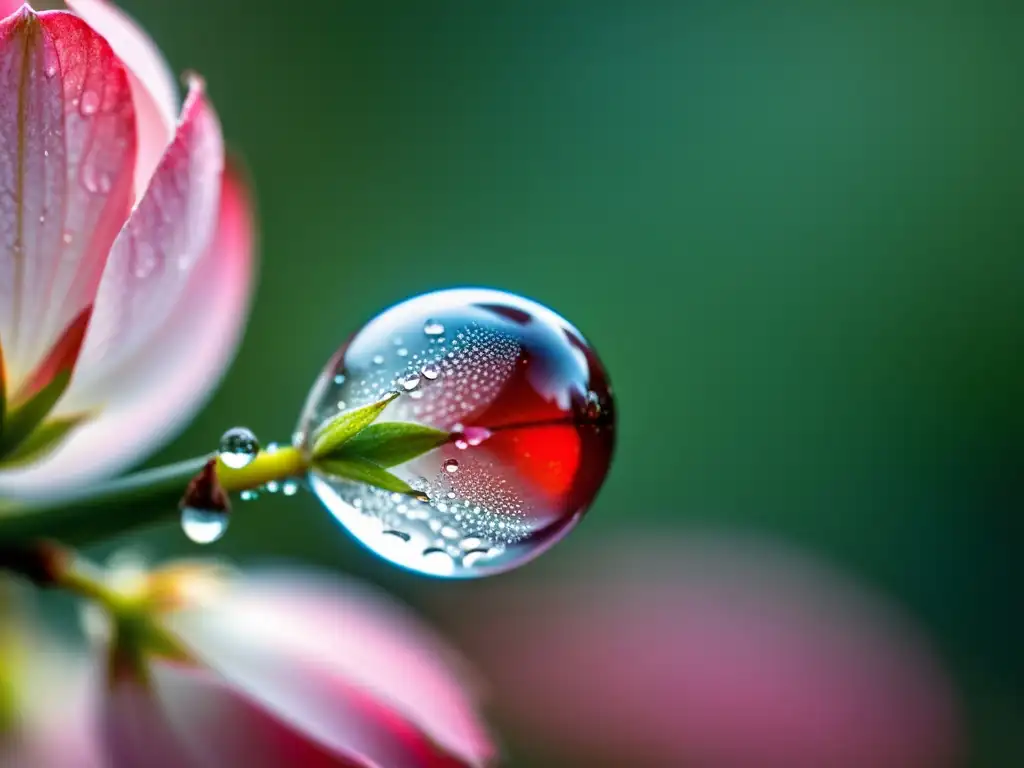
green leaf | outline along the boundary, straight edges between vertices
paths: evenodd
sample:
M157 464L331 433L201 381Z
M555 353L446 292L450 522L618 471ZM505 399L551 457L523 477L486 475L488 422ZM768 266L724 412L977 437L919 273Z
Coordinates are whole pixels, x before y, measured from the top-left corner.
M354 456L342 459L335 458L316 461L314 465L317 469L329 475L370 485L388 491L411 495L417 495L417 491L403 480L382 467L366 459Z
M346 459L353 457L363 458L383 467L393 467L422 455L437 447L446 443L452 438L450 433L429 427L411 423L395 422L384 422L369 425L326 457Z
M5 458L15 452L21 453L20 446L39 426L63 394L71 378L71 370L66 370L58 373L43 387L28 399L6 412L3 424L3 431L0 435L0 458ZM52 423L61 423L67 420L58 420ZM75 423L82 417L75 417Z
M87 418L85 414L72 416L46 421L38 426L16 445L0 458L0 467L12 467L30 463L41 458L57 447L67 434Z
M386 396L374 403L343 412L319 429L314 436L312 446L312 456L316 458L333 453L342 445L368 426L377 418L387 405L399 396L399 392L390 392Z

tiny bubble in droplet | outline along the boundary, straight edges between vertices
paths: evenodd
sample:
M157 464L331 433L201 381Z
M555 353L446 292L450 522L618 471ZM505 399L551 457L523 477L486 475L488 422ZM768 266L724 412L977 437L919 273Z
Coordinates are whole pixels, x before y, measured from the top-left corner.
M443 469L448 473L453 474L458 471L459 467L458 461L454 459L447 459L443 464Z
M424 326L424 333L428 336L439 336L444 333L444 326L440 323L433 320L428 320Z
M259 443L254 433L246 427L236 427L226 431L222 436L219 445L219 457L223 464L232 469L239 469L243 468L252 462L259 452Z

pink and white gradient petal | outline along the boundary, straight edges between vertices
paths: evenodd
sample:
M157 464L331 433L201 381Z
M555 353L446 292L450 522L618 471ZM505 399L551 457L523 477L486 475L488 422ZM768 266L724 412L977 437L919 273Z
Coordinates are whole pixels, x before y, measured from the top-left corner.
M0 101L0 332L7 369L9 391L16 394L20 382L29 375L68 324L93 302L107 255L130 209L136 152L135 114L126 72L106 42L82 20L67 12L36 13L27 8L0 22L0 89L9 96Z
M71 433L68 440L42 461L27 468L0 472L0 491L24 495L50 495L104 474L120 471L169 437L197 411L225 371L244 329L255 270L255 239L253 213L248 191L238 174L229 168L223 175L217 233L212 244L193 269L181 296L158 331L118 370L101 372L110 376L99 381L114 386L117 396L93 419ZM68 403L59 407L70 410L76 407L73 382ZM78 399L79 406L89 402Z
M106 39L128 70L138 123L139 151L135 174L135 199L141 198L168 145L174 136L180 101L176 78L159 49L145 31L125 12L107 0L66 0L66 5Z
M494 747L474 711L472 697L448 648L403 611L364 590L321 577L272 571L241 576L216 602L216 606L170 616L171 626L190 650L240 690L290 724L335 751L390 766L449 765L485 765L494 757Z

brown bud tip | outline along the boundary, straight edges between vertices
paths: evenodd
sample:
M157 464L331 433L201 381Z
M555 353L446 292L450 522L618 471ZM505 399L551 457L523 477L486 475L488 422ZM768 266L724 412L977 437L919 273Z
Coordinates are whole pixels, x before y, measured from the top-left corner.
M228 495L220 484L216 470L217 463L215 459L210 459L203 468L190 482L178 506L183 509L187 507L212 512L220 512L226 514L230 512L230 503Z

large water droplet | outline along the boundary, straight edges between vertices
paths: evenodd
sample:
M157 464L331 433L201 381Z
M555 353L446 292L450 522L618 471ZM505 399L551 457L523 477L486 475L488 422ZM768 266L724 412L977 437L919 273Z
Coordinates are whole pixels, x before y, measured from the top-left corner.
M219 445L219 457L223 464L232 469L241 469L251 463L259 453L259 443L255 434L249 429L245 427L236 427L226 431L221 437Z
M547 549L575 526L597 493L609 467L614 441L614 410L606 375L594 351L572 325L547 308L510 294L485 290L451 290L420 296L389 309L367 324L335 355L313 387L294 434L300 449L325 422L336 417L339 399L353 409L376 401L382 391L409 391L388 405L381 422L410 422L453 433L454 439L409 461L387 468L424 496L392 493L316 470L309 477L311 489L355 538L385 559L420 573L456 578L481 576L516 568ZM409 351L405 358L396 355L395 338Z
M181 523L182 529L186 536L195 543L203 545L212 543L220 539L228 528L229 516L226 512L205 510L185 506L181 514Z

